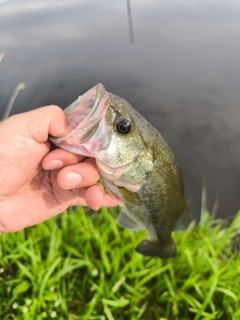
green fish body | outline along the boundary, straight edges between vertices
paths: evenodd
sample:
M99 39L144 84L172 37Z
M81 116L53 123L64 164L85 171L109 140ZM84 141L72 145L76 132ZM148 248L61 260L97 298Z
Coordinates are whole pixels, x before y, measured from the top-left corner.
M181 169L170 148L157 130L148 123L126 100L107 92L102 84L98 85L88 91L65 110L66 116L73 131L67 136L62 138L49 138L53 143L59 147L74 153L96 158L96 163L106 186L110 193L124 202L124 209L117 219L120 225L131 230L146 230L148 237L135 248L138 253L148 256L155 256L165 259L174 257L176 253L176 247L172 237L172 231L184 231L189 224L191 219L185 199L182 174Z

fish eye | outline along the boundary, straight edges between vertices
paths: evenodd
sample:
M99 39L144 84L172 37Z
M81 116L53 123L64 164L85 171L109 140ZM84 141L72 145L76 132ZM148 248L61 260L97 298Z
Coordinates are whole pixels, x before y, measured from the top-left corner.
M116 125L116 129L119 133L124 134L128 134L130 132L132 125L130 121L127 119L123 118L119 120Z

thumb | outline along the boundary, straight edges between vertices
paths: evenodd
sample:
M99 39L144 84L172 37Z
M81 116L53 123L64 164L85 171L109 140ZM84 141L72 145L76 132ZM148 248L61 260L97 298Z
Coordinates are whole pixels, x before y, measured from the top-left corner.
M24 118L24 122L26 123L29 134L33 139L40 143L48 140L49 135L56 137L61 137L67 135L69 132L69 125L64 112L59 106L51 105L27 112L22 114Z

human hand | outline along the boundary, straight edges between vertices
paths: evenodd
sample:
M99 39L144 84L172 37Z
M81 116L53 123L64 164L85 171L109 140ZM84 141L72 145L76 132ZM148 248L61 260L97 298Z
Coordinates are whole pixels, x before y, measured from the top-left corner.
M9 118L0 124L0 233L20 230L28 226L36 224L48 219L66 210L69 206L80 205L87 205L96 211L101 206L114 206L120 204L104 191L103 186L98 182L99 174L94 159L78 156L60 149L55 149L51 151L51 144L48 140L49 134L56 137L60 137L68 134L68 124L63 111L58 106L48 106L28 112L16 115Z

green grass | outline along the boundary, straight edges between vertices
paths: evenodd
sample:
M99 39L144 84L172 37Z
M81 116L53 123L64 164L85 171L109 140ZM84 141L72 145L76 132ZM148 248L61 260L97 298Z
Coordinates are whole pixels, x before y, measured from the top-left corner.
M115 210L102 208L98 214L79 207L76 212L70 210L57 217L37 226L12 234L2 235L0 245L0 308L1 320L10 319L43 319L122 320L161 320L217 319L228 320L240 319L240 290L239 286L240 270L239 255L229 255L226 250L229 246L229 239L240 227L240 214L238 214L232 224L224 230L222 220L214 220L205 212L198 226L191 225L186 232L173 234L179 251L174 259L165 261L160 259L144 257L134 252L134 248L145 236L144 232L133 232L125 230L117 225Z

